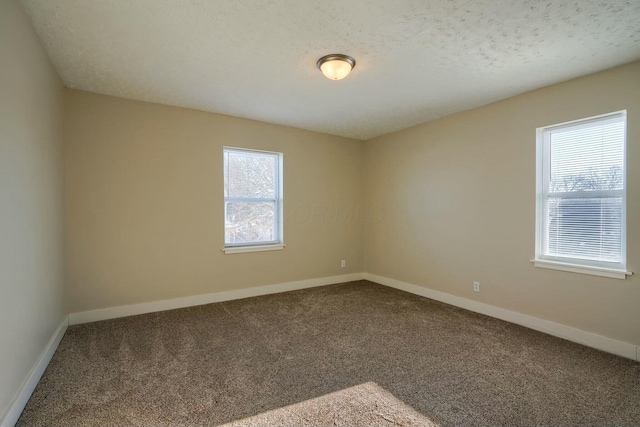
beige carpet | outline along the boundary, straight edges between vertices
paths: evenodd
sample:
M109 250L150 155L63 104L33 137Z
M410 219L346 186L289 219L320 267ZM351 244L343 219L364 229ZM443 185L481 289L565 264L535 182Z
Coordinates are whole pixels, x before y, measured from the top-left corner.
M400 401L376 384L369 382L295 404L262 413L252 417L234 421L222 427L271 426L290 426L311 427L320 425L341 426L396 426L419 427L438 427L435 423L409 406Z
M492 426L640 425L640 364L501 321L364 281L80 325L69 328L41 381L18 422L17 426L252 426L283 425L298 426L438 426L459 425Z

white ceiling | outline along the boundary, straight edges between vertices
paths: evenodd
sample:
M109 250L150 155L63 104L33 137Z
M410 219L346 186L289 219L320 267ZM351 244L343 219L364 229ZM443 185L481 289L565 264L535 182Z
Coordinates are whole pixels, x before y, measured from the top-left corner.
M640 58L640 0L393 0L81 0L21 0L66 87L129 98L198 109L360 139L367 139L568 79L604 69ZM350 77L338 82L325 79L315 65L318 58L328 53L343 53L356 57L357 64Z

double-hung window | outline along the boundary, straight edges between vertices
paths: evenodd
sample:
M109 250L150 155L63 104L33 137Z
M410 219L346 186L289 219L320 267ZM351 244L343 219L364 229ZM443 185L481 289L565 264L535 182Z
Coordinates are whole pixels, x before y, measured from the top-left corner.
M242 252L279 249L283 249L282 210L282 153L226 147L223 149L224 191L224 216L225 226L224 241L225 253Z
M625 167L626 111L614 113L537 129L537 177L536 266L621 278L626 276L625 242L626 236L626 172Z

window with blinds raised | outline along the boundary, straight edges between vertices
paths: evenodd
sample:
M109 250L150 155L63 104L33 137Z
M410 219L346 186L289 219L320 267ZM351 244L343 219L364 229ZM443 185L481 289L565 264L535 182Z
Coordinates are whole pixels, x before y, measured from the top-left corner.
M625 167L626 111L605 115L537 129L537 194L536 261L551 261L573 265L624 271L625 267L625 232L626 174Z
M223 152L225 240L225 252L230 253L257 250L283 249L282 216L282 153L224 147Z

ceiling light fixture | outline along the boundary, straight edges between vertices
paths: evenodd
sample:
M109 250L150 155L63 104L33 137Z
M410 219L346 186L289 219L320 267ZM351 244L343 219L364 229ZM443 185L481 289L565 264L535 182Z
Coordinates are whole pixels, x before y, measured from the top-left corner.
M328 79L335 80L341 80L348 76L351 71L355 66L356 62L354 58L350 56L342 54L331 54L324 56L317 61L317 66Z

